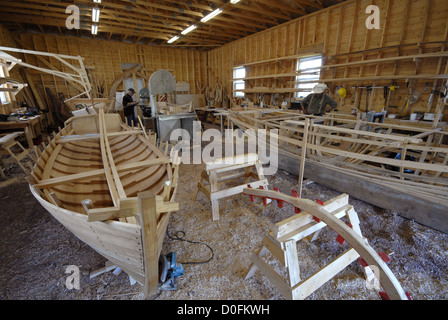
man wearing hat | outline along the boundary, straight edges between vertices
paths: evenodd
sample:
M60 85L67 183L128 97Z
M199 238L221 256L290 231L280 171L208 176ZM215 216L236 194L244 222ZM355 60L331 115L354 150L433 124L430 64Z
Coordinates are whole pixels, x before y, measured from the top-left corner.
M132 121L135 125L136 123L134 108L139 103L134 101L132 97L136 91L132 88L129 88L126 95L123 98L123 106L124 114L127 119L128 126L132 126Z
M321 116L332 109L336 109L339 104L335 101L328 95L323 92L329 88L324 84L317 84L314 88L312 93L307 96L301 103L301 108L304 114L314 115L317 116ZM327 108L328 104L331 108Z

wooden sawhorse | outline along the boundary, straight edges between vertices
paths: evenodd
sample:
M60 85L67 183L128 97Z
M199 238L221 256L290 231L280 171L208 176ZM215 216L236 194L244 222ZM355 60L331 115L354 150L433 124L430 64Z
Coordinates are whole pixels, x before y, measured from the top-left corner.
M381 284L386 291L387 298L408 300L409 296L401 287L397 280L385 263L388 258L383 254L378 254L368 245L367 240L363 237L360 229L358 216L355 210L348 202L348 195L343 194L321 205L308 200L274 194L277 192L249 189L244 189L245 194L281 201L293 204L296 208L301 207L307 211L294 216L276 224L274 228L262 241L263 248L253 256L253 264L247 274L246 279L251 278L258 268L277 288L286 299L301 300L306 298L341 271L357 259L364 268L366 279L369 284L377 278L381 278ZM327 265L306 279L301 280L298 256L296 243L308 236L313 235L311 241L315 240L321 230L327 225L339 233L337 240L342 244L346 241L352 246ZM269 252L287 267L289 281L287 281L262 258ZM340 219L346 215L350 224L343 223ZM376 273L372 271L375 265Z
M206 164L206 169L202 172L200 180L197 186L197 191L194 199L197 200L200 192L201 192L211 201L213 222L219 220L219 199L229 197L243 192L244 188L247 188L249 184L253 188L258 188L263 187L267 190L268 182L264 175L262 166L258 158L258 154L246 154L232 157L222 158ZM244 184L233 187L227 189L219 190L219 183L221 182L244 177ZM232 171L240 170L245 168L245 172L237 172L229 173ZM251 178L256 180L250 183ZM251 171L255 168L255 172Z

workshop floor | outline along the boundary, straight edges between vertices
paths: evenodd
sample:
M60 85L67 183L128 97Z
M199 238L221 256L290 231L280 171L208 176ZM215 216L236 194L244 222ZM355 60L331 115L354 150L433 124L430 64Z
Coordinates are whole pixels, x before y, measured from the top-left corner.
M260 248L262 239L276 223L294 214L290 205L280 210L276 205L265 206L250 202L247 196L239 195L219 201L221 218L218 222L212 222L210 205L202 195L197 202L192 200L203 165L181 165L179 187L176 199L180 204L180 210L172 215L162 253L176 252L178 262L184 263L185 275L177 279L178 291L164 291L151 299L166 300L279 300L283 299L272 283L258 272L248 280L243 279L249 267L252 252ZM131 285L128 276L123 272L118 275L109 272L92 279L88 278L90 272L104 267L105 259L74 236L41 207L31 194L20 168L14 166L8 173L9 180L0 182L2 229L0 240L0 300L50 299L55 300L104 300L108 299L143 300L142 288L137 284ZM392 260L389 266L404 288L416 300L444 300L448 298L448 235L438 232L402 218L398 215L355 199L349 199L361 219L361 230L377 252L388 252ZM308 300L380 300L377 290L366 289L362 268L356 261L312 294ZM336 235L332 230L325 230L315 242L299 241L298 249L302 278L306 278L348 248L335 242ZM281 171L269 178L270 185L289 195L292 189L296 189L297 177ZM310 199L328 200L340 194L318 184L312 183L305 186L303 196ZM81 270L80 288L69 290L66 286L66 268L72 264ZM273 267L285 275L283 267L271 257L267 257ZM197 243L175 240L175 235ZM187 262L204 262L211 258L213 253L213 258L208 262L197 264Z

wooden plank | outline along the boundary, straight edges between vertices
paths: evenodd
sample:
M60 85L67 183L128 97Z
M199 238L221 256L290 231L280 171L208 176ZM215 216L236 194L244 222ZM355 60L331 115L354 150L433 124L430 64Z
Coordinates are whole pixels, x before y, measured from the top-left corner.
M105 169L99 169L97 170L93 170L77 174L73 174L65 176L55 178L47 179L43 179L35 185L41 189L63 184L72 183L78 181L99 177L105 175ZM116 167L117 172L122 172L126 171L137 170L143 168L165 164L171 163L169 159L162 159L158 158L153 160L148 160L135 163L123 164Z
M121 183L118 179L118 186L115 178L118 174L113 166L113 160L110 164L109 151L107 150L108 142L105 130L104 117L104 113L102 112L99 118L100 123L99 126L101 138L100 140L102 159L104 170L105 175L107 180L108 188L115 206L118 206L118 199L121 197L125 198L126 195L121 185Z
M301 225L292 230L285 233L276 240L282 242L291 240L298 241L326 227L326 224L322 222L318 222L314 221L310 215L309 215L311 219L308 218L309 222L303 225ZM340 219L348 214L353 207L348 205L342 207L331 212L331 214Z
M148 298L157 293L159 280L158 253L157 224L156 199L154 194L150 192L139 193L138 197L140 213L140 222L142 231L143 247L144 256L145 274L144 293L147 299Z
M324 284L334 277L336 274L340 272L357 259L359 256L358 252L352 248L342 254L335 259L329 264L299 284L292 288L292 295L294 300L303 300Z
M211 192L210 196L210 200L212 201L235 195L243 192L244 189L247 188L247 184L237 186L227 189L214 192ZM264 186L264 187L268 186L268 181L266 179L258 181L249 183L250 184L252 188L259 188L260 186Z
M304 127L303 142L302 146L301 155L299 179L299 189L298 194L300 198L302 196L303 182L304 171L306 158L306 154L308 139L309 122L309 118L306 118L305 121Z
M293 287L300 283L301 281L299 265L298 260L298 256L297 252L296 241L292 240L293 241L287 241L283 243L285 250L284 248L285 256L285 264L288 269L289 279L289 284L292 288Z
M278 239L304 226L313 221L313 216L306 212L304 212L279 222L274 225L274 237ZM346 194L342 194L324 203L324 207L323 208L329 212L333 212L335 214L346 207L349 203L349 196Z
M358 134L363 136L367 136L371 137L380 138L384 140L390 140L403 142L408 139L408 142L418 144L422 142L423 140L419 138L401 136L389 134L384 134L367 131L360 130L356 130L344 128L333 126L328 126L316 124L313 125L313 126L320 129L330 131L340 132L354 134Z
M236 166L250 163L254 162L258 160L258 155L256 154L246 154L242 155L238 155L236 156L217 159L216 160L212 162L206 163L206 171L221 169L232 166Z
M130 197L132 198L119 199L119 207L92 209L88 210L88 222L101 221L105 221L114 219L125 218L136 216L139 212L138 201L138 197ZM175 211L179 211L179 204L174 202L164 202L162 196L156 196L156 212L158 216L162 213Z
M61 136L57 141L57 143L68 143L82 141L97 139L100 139L100 134L85 134L81 135L75 135ZM127 131L123 131L117 132L107 133L107 138L120 137L130 135L135 135L142 134L142 132L137 130L129 130Z
M335 148L331 148L313 144L310 143L307 148L324 153L327 153L331 155L344 156L349 158L378 163L399 167L403 166L407 168L418 169L439 172L448 172L448 167L444 165L423 163L406 160L397 160L384 157L365 155L346 151ZM278 136L278 139L301 147L303 146L302 142L294 139ZM335 131L347 131L347 133L353 133L353 130L324 126L330 130L335 129ZM406 137L405 136L401 137L396 136L390 140L403 141L407 139L411 142L412 138ZM379 135L378 137L388 138L392 135L381 135L383 134L370 133L372 135ZM241 121L234 119L232 120L240 126ZM358 134L366 133L370 132L362 131ZM314 125L317 127L322 127L322 125ZM270 136L269 131L266 136ZM408 148L412 150L412 147Z
M253 263L273 284L287 300L292 298L291 288L281 276L268 264L257 254L253 254L252 259Z

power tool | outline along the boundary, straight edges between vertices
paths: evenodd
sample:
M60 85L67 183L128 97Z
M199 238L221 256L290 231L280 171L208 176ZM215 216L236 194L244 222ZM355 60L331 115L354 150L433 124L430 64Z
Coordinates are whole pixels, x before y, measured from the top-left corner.
M177 290L177 286L176 279L184 274L184 269L181 263L176 263L176 255L173 251L165 256L163 254L159 258L159 290Z

